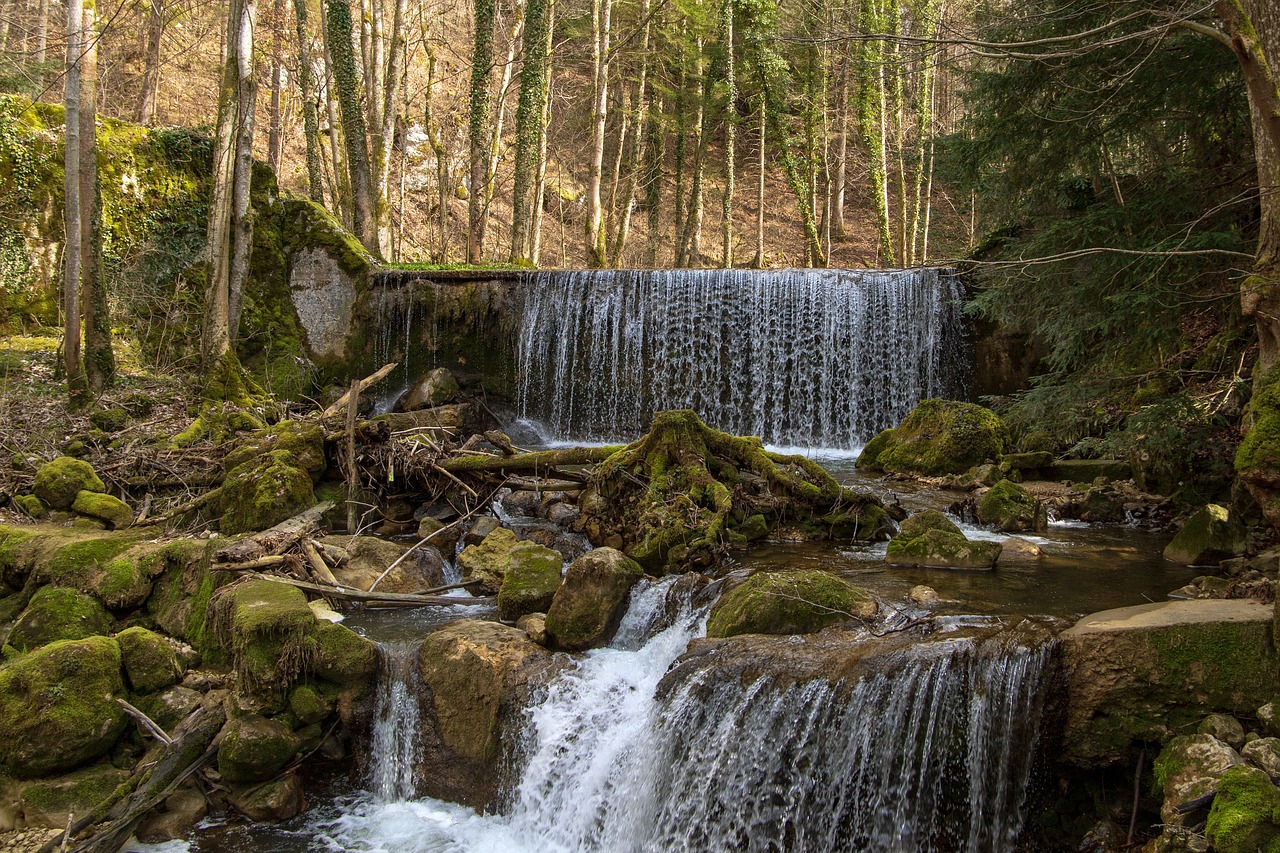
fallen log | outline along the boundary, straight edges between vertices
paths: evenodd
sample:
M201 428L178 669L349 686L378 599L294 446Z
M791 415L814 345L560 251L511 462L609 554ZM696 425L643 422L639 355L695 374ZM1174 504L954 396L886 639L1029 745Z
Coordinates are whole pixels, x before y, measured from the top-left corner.
M335 506L332 501L324 501L262 532L224 547L215 553L212 562L224 564L245 563L285 551L303 537L318 529L323 516Z
M322 413L321 418L327 418L336 416L348 405L352 396L351 390L356 390L357 396L360 389L368 388L380 381L388 375L398 366L398 362L393 362L385 365L373 373L361 380L345 393Z
M551 472L556 466L593 464L601 462L624 448L619 445L599 447L573 447L532 452L515 456L481 455L469 455L440 460L439 467L455 474L463 472Z
M288 559L283 555L271 555L240 563L216 563L211 565L210 570L216 572L230 572L253 571L274 567L285 563Z
M449 596L397 593L375 593L344 587L335 587L266 574L253 574L251 577L292 586L306 591L351 601L389 606L421 606L471 604L489 604L495 601L496 597L482 597L464 598Z

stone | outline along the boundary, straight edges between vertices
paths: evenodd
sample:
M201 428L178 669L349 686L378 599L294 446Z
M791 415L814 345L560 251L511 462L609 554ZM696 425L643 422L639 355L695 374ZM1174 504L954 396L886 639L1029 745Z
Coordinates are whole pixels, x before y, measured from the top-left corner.
M463 537L464 545L479 545L493 532L501 527L501 523L494 516L478 516L473 522Z
M407 412L425 409L450 403L458 396L460 389L458 381L447 368L439 367L431 370L420 380L408 390L399 403L398 408Z
M546 622L546 613L528 613L516 620L516 627L524 632L536 643L543 646L547 645Z
M553 550L536 544L522 543L510 549L508 564L497 599L499 616L502 620L514 622L526 614L538 612L546 613L550 607L561 582L563 562L560 554Z
M219 527L224 535L232 535L244 532L264 530L309 508L315 503L312 479L308 472L294 463L294 455L287 451L277 450L263 454L229 471L223 483L220 502L222 514Z
M712 608L707 627L707 637L720 638L746 634L806 634L816 632L830 625L857 620L864 620L874 616L878 608L874 599L863 590L829 573L816 570L758 572L723 595Z
M1251 764L1266 773L1273 782L1280 780L1280 738L1268 737L1255 739L1246 743L1241 751L1242 757Z
M335 535L322 538L320 544L338 547L349 555L348 560L332 570L339 584L366 591L391 566L400 560L393 570L378 582L377 591L395 593L414 593L442 585L444 581L444 559L433 545L418 546L407 558L401 559L410 548L404 544L370 536L345 536Z
M1035 499L1022 487L1008 480L1001 480L978 499L976 511L979 522L1005 532L1041 532L1048 528L1047 511L1042 502Z
M41 780L24 786L19 799L26 824L30 827L66 828L69 814L78 819L88 814L111 795L119 785L128 780L131 775L130 771L118 769L108 764L99 764L63 775Z
M1036 544L1020 537L1009 537L1001 542L1002 547L1001 556L1016 559L1040 559L1043 555L1043 550Z
M363 691L371 687L378 671L378 651L375 643L340 624L325 622L317 622L312 630L312 638L316 645L316 658L311 668L315 674L343 687L358 688Z
M289 727L281 722L252 714L247 714L229 719L220 735L221 740L217 760L218 770L224 780L231 783L259 782L269 780L291 761L298 749L298 741Z
M1084 521L1094 523L1120 523L1126 521L1127 515L1123 501L1113 488L1105 486L1089 488L1074 508L1074 515Z
M108 530L123 529L131 526L134 520L133 510L123 501L111 495L83 490L77 494L71 508L77 514L101 520L106 523Z
M166 798L160 808L148 814L138 825L135 834L139 841L150 844L159 844L167 841L187 838L208 813L208 802L198 789L191 786L177 790Z
M917 585L910 590L907 597L914 603L921 605L934 605L940 602L940 596L936 590L926 585Z
M1280 705L1274 702L1269 702L1257 709L1256 715L1263 734L1270 737L1280 737Z
M1051 467L1055 461L1054 453L1047 451L1025 451L1027 452L1007 453L1002 456L1000 466L1003 471L1010 472L1019 472L1026 476L1032 473L1038 473Z
M975 570L989 570L993 568L1002 550L1001 543L969 540L960 533L953 533L938 529L929 529L919 536L909 539L900 535L889 542L885 558L887 562L898 565Z
M75 767L107 753L125 729L128 717L114 699L125 696L119 645L111 638L97 637L55 642L15 659L0 670L0 763L19 775L40 776Z
M500 591L510 558L510 551L521 542L516 534L507 528L494 527L479 544L470 544L459 554L457 562L464 581L480 581L473 591L488 595L496 595Z
M1165 559L1185 565L1207 565L1244 554L1247 534L1239 520L1232 517L1226 508L1215 504L1208 504L1191 516L1164 550Z
M186 686L176 685L158 693L136 699L135 704L165 731L169 732L199 706L203 696L201 692Z
M1228 745L1207 734L1176 736L1163 748L1154 764L1155 778L1163 793L1162 818L1167 825L1192 825L1197 821L1191 816L1196 813L1186 805L1201 799L1215 791L1219 780L1228 769L1243 762L1241 756Z
M281 778L262 784L232 790L227 801L238 811L253 821L275 823L292 819L305 810L306 801L302 782L296 772L291 772Z
M80 491L87 491L100 493L105 492L105 485L89 463L64 455L46 464L36 473L32 486L32 493L51 509L65 510L70 509Z
M7 643L21 651L28 651L59 640L76 640L109 633L112 620L110 615L98 600L77 590L59 587L45 586L37 590L9 633Z
M223 460L224 470L229 473L242 465L253 462L269 453L283 451L289 454L289 464L307 471L314 481L318 481L326 470L325 432L317 421L285 420L266 428L254 431L241 437L234 449Z
M33 519L38 520L43 519L49 515L48 510L42 501L34 495L28 494L23 495L19 495L13 499L19 508L28 516Z
M425 638L418 656L419 676L428 700L422 723L423 767L429 770L419 774L426 789L418 793L460 803L479 809L491 804L498 795L503 733L523 719L523 709L536 688L547 680L554 668L552 654L531 640L525 631L485 620L465 619L450 623Z
M289 290L296 316L306 335L307 346L314 357L339 361L348 356L348 339L352 327L353 309L357 294L356 281L326 248L308 246L294 252L289 262Z
M1280 827L1276 819L1280 812L1280 791L1271 781L1267 774L1252 767L1242 765L1233 767L1222 774L1205 826L1205 835L1216 853L1256 853L1260 851L1275 851L1280 837Z
M607 644L625 612L630 588L644 575L640 565L618 550L605 547L590 551L570 564L547 612L546 627L548 638L554 647L570 651L580 651Z
M912 539L920 536L932 529L962 535L961 529L945 514L936 510L924 510L909 517L900 524L898 536L905 539Z
M306 725L320 722L326 718L333 712L334 704L332 699L324 695L313 686L306 684L295 686L289 697L289 708L301 724Z
M1209 714L1201 723L1197 730L1198 733L1211 735L1220 741L1238 750L1243 746L1245 738L1245 731L1241 724L1235 717L1228 714Z
M1007 445L1007 431L997 414L976 404L936 399L921 401L898 427L883 431L866 444L856 463L857 467L922 476L938 476L963 473L975 466L990 461L999 461Z
M1280 693L1277 656L1271 637L1272 608L1254 601L1209 599L1140 605L1090 614L1061 635L1063 660L1068 685L1062 760L1074 767L1098 768L1126 762L1138 743L1165 742L1178 732L1192 729L1209 713L1222 712L1244 715Z
M1052 479L1069 483L1093 483L1100 477L1106 480L1129 480L1132 476L1132 468L1128 462L1112 459L1060 459L1055 462L1050 472Z
M180 680L183 670L173 643L161 635L144 628L135 626L117 634L116 639L120 646L125 673L134 693L151 693L174 685Z
M117 407L102 409L98 409L89 413L89 421L92 427L107 433L113 433L120 432L127 425L130 415L124 408Z

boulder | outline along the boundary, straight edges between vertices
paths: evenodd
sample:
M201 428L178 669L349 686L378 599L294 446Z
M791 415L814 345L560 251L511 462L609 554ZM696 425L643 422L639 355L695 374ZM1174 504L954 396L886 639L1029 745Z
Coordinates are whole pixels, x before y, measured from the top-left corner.
M284 450L275 450L262 454L230 470L223 483L220 499L222 515L219 526L224 535L233 535L241 532L264 530L309 508L315 503L312 478L306 469L298 466L292 453Z
M348 555L347 561L332 570L340 584L366 591L391 565L404 556L409 547L402 543L369 536L328 536L320 540L322 545L336 546ZM444 584L444 560L439 551L431 545L417 547L378 583L378 591L396 593L414 593Z
M133 510L123 501L111 495L83 490L77 494L71 508L77 514L97 519L106 523L108 529L123 529L132 525L134 518Z
M905 519L899 527L898 537L909 540L921 536L929 530L939 530L945 532L962 535L961 529L944 513L936 510L923 510Z
M453 374L446 368L435 368L430 371L404 394L397 408L406 412L416 411L446 404L454 400L460 392L460 386Z
M139 824L135 832L136 837L144 843L155 844L188 837L208 812L208 804L203 794L193 786L179 789L167 797L159 808L149 813Z
M1084 521L1094 523L1116 523L1125 522L1127 515L1123 500L1113 487L1107 486L1089 488L1080 500L1071 507L1071 515Z
M910 590L908 594L909 600L916 604L928 606L936 604L940 602L940 596L936 590L926 585L917 585Z
M37 590L11 630L6 643L21 651L28 651L59 640L76 640L109 633L112 619L98 600L77 590L59 587L44 586Z
M1238 519L1232 517L1226 508L1215 504L1208 504L1191 516L1164 550L1165 559L1185 565L1200 565L1215 564L1225 559L1239 556L1244 553L1246 538L1245 529Z
M300 670L303 658L315 658L312 635L319 624L302 591L285 584L259 579L250 579L219 590L210 604L210 615L214 633L222 647L232 655L239 680L239 690L260 695L283 706L286 691Z
M106 764L99 764L63 775L32 783L23 788L19 799L27 827L66 828L69 815L83 817L108 798L119 785L129 779L131 773Z
M151 693L175 685L181 677L183 669L176 649L172 642L163 636L144 628L135 626L118 633L116 639L120 646L125 673L133 691L137 693Z
M1280 738L1268 737L1259 738L1245 744L1241 752L1242 757L1252 765L1266 773L1274 781L1280 780Z
M1029 479L1034 475L1038 475L1052 467L1055 460L1053 453L1048 451L1026 451L1028 452L1007 453L1001 458L1000 470L1005 473L1018 473L1025 479Z
M874 470L925 476L960 474L987 461L998 461L1006 448L1007 436L1004 425L996 413L975 404L931 398L920 403L898 427L883 431L867 443L857 461L857 466Z
M1043 557L1043 551L1038 545L1023 538L1017 537L1009 537L1001 541L1002 548L1001 556L1017 559L1037 559Z
M200 692L185 686L176 685L163 691L135 699L134 704L138 707L163 729L168 732L198 707L204 695Z
M553 657L546 649L531 641L525 631L488 621L467 619L455 621L427 636L418 655L419 674L428 706L423 721L423 764L429 771L419 774L426 787L421 793L479 808L492 804L500 788L504 736L523 720L523 709L534 689L548 677L553 667Z
M1201 734L1207 734L1235 749L1239 750L1245 743L1245 732L1243 726L1234 716L1227 714L1210 714L1202 721L1197 730Z
M228 802L238 811L253 821L274 823L292 819L306 809L306 801L303 786L300 778L296 772L291 772L281 778L262 784L233 789L228 796Z
M868 593L827 572L815 570L758 572L722 596L712 609L707 626L707 636L714 638L730 637L741 634L806 634L816 632L830 625L873 617L878 605Z
M1205 827L1205 834L1216 853L1253 853L1276 850L1280 843L1280 791L1271 781L1267 774L1252 767L1243 765L1233 767L1222 774Z
M618 550L606 547L590 551L570 564L547 612L546 627L548 639L556 648L572 651L579 651L607 644L625 612L630 589L644 574L638 563Z
M139 607L152 591L152 578L165 568L165 548L140 542L128 533L72 538L51 557L40 561L36 574L42 582L58 586L73 587L93 596L111 610L125 611Z
M18 775L37 776L68 770L107 753L127 726L127 715L114 699L125 696L119 644L107 637L90 637L81 640L57 641L18 658L0 669L0 762Z
M888 543L885 560L889 563L899 565L976 570L988 570L993 568L1002 550L1001 543L969 540L961 533L937 528L930 528L912 539L900 534Z
M219 772L224 780L231 783L259 782L269 780L291 761L299 747L298 740L288 726L283 723L254 714L248 714L231 718L223 727L217 761Z
M39 498L34 495L28 494L15 496L13 500L20 510L31 518L37 520L46 518L49 514L47 508Z
M1197 822L1194 818L1196 811L1203 813L1203 808L1193 809L1188 806L1214 792L1222 775L1230 768L1243 763L1243 759L1234 749L1210 735L1196 734L1175 737L1163 748L1154 765L1155 778L1163 793L1162 818L1164 823L1172 825L1188 825Z
M1068 687L1062 758L1069 765L1085 768L1103 767L1127 761L1136 743L1165 742L1179 731L1188 731L1213 711L1246 714L1280 692L1277 655L1271 638L1272 607L1251 600L1205 600L1164 602L1117 609L1088 615L1060 636Z
M322 621L316 623L311 631L316 651L312 669L315 674L344 688L356 688L362 691L370 688L378 672L378 651L375 643L340 624Z
M563 562L560 554L552 549L529 543L522 543L510 549L508 566L497 598L499 617L505 621L514 622L526 614L539 612L546 613L550 607L561 582Z
M302 725L308 725L317 723L327 718L334 709L334 703L333 699L323 694L313 686L308 684L302 684L295 687L289 695L289 709Z
M1100 477L1106 480L1126 480L1132 478L1132 468L1128 462L1112 459L1060 459L1051 467L1050 474L1054 480L1071 483L1093 483Z
M289 465L306 470L314 481L318 481L327 468L324 440L324 430L317 421L285 420L271 426L244 435L233 450L224 459L224 470L229 473L242 465L253 462L266 454L283 451L288 454Z
M1257 709L1256 716L1263 734L1270 737L1280 737L1280 706L1275 702L1269 702Z
M462 538L465 545L479 545L492 533L501 528L501 524L496 517L481 515L474 520Z
M64 510L70 509L80 491L87 491L99 493L105 492L105 485L88 462L64 455L46 464L36 473L32 486L32 493L51 509Z
M1006 479L999 482L983 494L978 500L976 512L980 522L1006 532L1042 532L1048 527L1047 511L1043 503L1035 499L1022 487Z
M457 562L464 581L480 581L475 590L487 595L496 595L500 591L510 558L510 551L521 542L516 534L507 528L496 527L487 533L479 544L470 544L459 554Z
M546 624L546 613L529 613L519 618L516 622L516 627L526 632L532 641L540 645L547 645Z

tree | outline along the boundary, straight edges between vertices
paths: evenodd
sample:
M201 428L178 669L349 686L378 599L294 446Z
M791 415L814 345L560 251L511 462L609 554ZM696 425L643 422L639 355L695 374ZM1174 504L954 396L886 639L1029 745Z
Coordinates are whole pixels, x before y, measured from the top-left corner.
M71 399L76 402L84 393L86 386L81 357L81 325L80 284L82 276L83 222L80 176L81 166L80 90L83 29L83 0L67 0L67 35L64 100L66 121L64 158L65 190L64 214L65 218L65 237L63 287L64 333L63 350L63 365Z
M83 31L85 35L80 63L82 67L79 97L79 205L82 218L81 233L81 305L84 329L84 372L89 391L97 396L114 380L115 362L112 347L110 319L102 273L102 198L97 163L96 103L98 82L97 44L101 34L98 28L95 0L84 0Z
M552 28L553 5L551 0L529 0L526 7L522 44L522 56L516 118L516 151L514 168L512 230L510 258L513 262L531 261L533 254L533 232L536 180L540 141L544 128L544 118L550 68L550 33Z
M319 127L317 111L311 49L311 38L308 30L306 0L294 0L298 48L298 78L302 104L309 197L320 205L324 203L323 181L319 137Z
M326 33L340 115L351 194L353 231L367 250L376 255L380 254L378 219L378 208L374 198L374 188L369 155L368 133L361 105L361 88L352 43L353 34L351 12L348 0L327 0Z
M491 108L490 78L493 64L493 39L496 23L496 11L495 0L475 0L474 27L469 106L469 168L467 262L475 265L482 260L486 224L485 195L490 178L488 149L491 129Z
M609 74L612 0L592 0L592 57L593 61L592 118L592 137L587 195L586 249L587 267L602 268L607 266L607 251L601 192L606 123L608 114L608 80Z

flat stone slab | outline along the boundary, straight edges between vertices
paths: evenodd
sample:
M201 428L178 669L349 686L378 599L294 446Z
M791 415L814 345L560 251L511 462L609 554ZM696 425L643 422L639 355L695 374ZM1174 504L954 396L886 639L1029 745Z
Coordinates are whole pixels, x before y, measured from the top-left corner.
M1097 633L1158 628L1182 625L1229 622L1241 623L1256 622L1270 623L1273 617L1273 608L1251 599L1199 599L1195 600L1175 600L1113 609L1087 615L1060 636L1064 639Z

